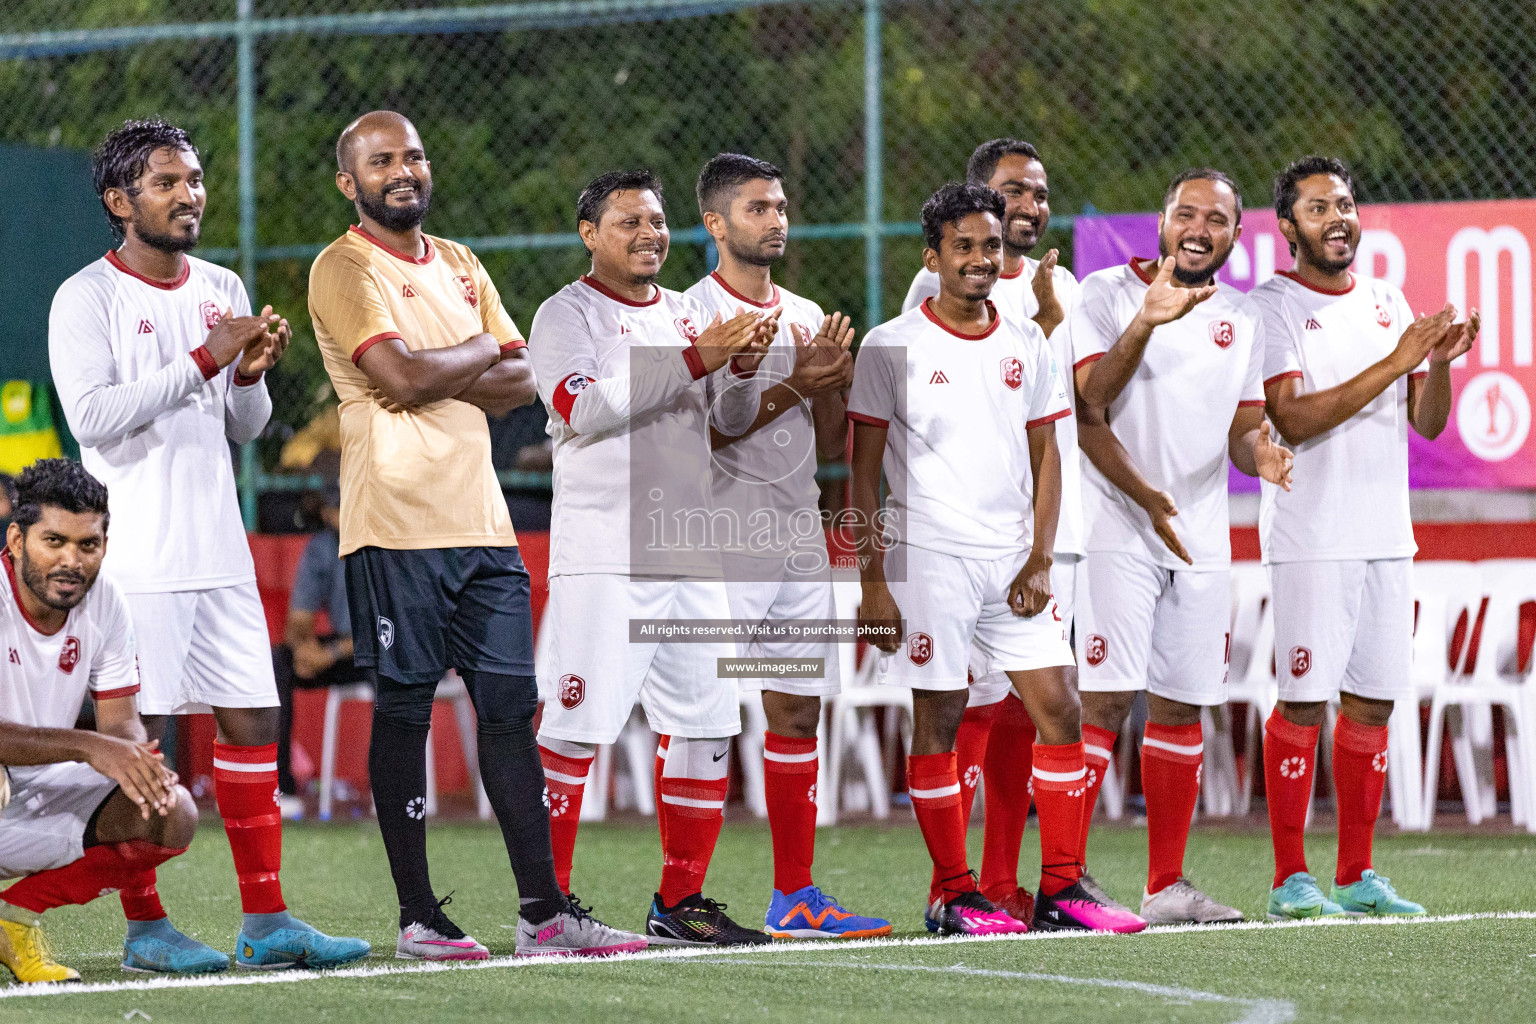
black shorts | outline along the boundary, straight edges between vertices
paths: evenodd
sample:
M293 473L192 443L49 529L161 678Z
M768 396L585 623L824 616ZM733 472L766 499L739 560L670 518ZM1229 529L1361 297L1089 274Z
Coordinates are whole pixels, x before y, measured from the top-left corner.
M516 546L399 550L368 546L343 557L353 630L354 663L405 684L437 683L448 668L530 676L534 673L529 576Z

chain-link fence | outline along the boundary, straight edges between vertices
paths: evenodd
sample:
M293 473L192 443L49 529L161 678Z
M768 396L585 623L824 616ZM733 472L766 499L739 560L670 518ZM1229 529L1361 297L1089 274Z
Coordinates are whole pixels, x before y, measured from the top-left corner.
M868 325L895 310L919 258L915 214L933 187L960 174L976 142L1004 134L1034 140L1049 170L1057 229L1079 211L1153 209L1169 176L1194 163L1228 170L1257 205L1268 201L1268 182L1286 160L1315 150L1346 158L1367 201L1512 197L1536 195L1536 5L1516 0L1281 0L1262 5L1235 0L925 0L812 0L559 0L513 3L404 0L7 0L0 15L0 143L88 149L122 119L156 113L189 127L202 150L210 189L204 253L241 269L250 288L294 321L299 341L271 379L277 409L259 460L269 467L282 440L332 399L305 312L308 263L353 217L333 184L335 136L356 113L386 106L413 118L434 162L435 192L428 230L474 243L524 330L539 302L586 268L574 231L574 197L589 177L617 166L651 166L667 182L675 245L662 282L682 288L703 273L709 258L691 192L698 167L717 151L738 149L782 166L795 224L779 281Z

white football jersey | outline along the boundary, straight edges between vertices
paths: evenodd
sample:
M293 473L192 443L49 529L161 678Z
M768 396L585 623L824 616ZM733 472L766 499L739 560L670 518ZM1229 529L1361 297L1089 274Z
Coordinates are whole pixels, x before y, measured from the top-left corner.
M816 514L821 494L815 480L817 461L814 424L808 399L803 399L759 430L713 452L715 498L718 508L736 511L745 526L752 513L768 509L777 520L780 532L787 528L787 518L804 509ZM782 309L777 336L756 370L759 393L787 379L794 370L796 343L790 325L799 324L813 336L819 332L825 315L816 303L774 286L773 299L764 305L733 291L714 271L683 293L711 314L733 317L739 308Z
M528 344L540 394L549 411L548 432L553 440L553 495L549 575L596 573L685 575L719 578L719 545L713 542L710 424L730 435L742 433L756 417L758 390L753 377L736 378L728 366L708 375L693 343L711 318L700 305L678 292L657 287L652 299L641 304L620 296L586 275L545 300L534 317Z
M119 589L103 571L84 599L68 613L63 627L49 635L38 630L20 603L18 570L8 552L0 555L5 567L0 578L0 645L6 661L0 669L0 721L41 728L73 728L88 690L98 700L133 695L140 689L133 632L126 603Z
M1296 446L1291 491L1263 482L1259 525L1262 552L1265 562L1411 557L1416 551L1409 508L1407 378L1400 378L1343 424ZM1335 293L1318 289L1284 271L1250 293L1262 310L1266 329L1264 384L1294 376L1303 395L1340 385L1390 354L1413 317L1406 299L1397 288L1381 280L1353 276L1350 288ZM1427 362L1410 376L1428 375Z
M1177 320L1154 329L1138 369L1109 409L1109 424L1136 467L1151 485L1172 495L1179 512L1171 524L1194 562L1188 566L1170 551L1156 533L1147 514L1084 458L1084 505L1088 525L1087 551L1121 551L1139 554L1168 569L1218 570L1230 566L1230 527L1227 480L1228 434L1239 406L1262 406L1263 327L1259 309L1249 297L1222 283L1216 294ZM1151 279L1134 259L1128 264L1099 271L1085 278L1069 324L1076 369L1103 357L1135 318Z
M104 568L127 593L203 590L254 581L255 575L238 503L230 445L255 439L267 422L272 407L264 380L237 382L234 363L220 371L203 345L210 329L226 309L241 317L251 312L240 278L229 270L187 255L181 280L167 285L137 275L112 252L73 275L55 293L49 321L49 355L53 378L68 425L81 447L82 464L108 488L111 513L110 542Z
M849 402L850 420L888 428L883 466L890 490L886 508L886 538L964 558L1008 557L1030 550L1033 532L1033 479L1027 429L1067 418L1070 411L1064 384L1044 335L1034 323L1001 317L989 302L993 323L980 335L963 335L944 324L925 302L870 332L860 346Z
M1055 542L1055 554L1080 556L1084 554L1085 528L1083 519L1081 454L1078 447L1076 417L1068 416L1056 421L1056 437L1061 457L1061 506ZM990 297L1003 316L1021 320L1032 319L1038 312L1038 304L1033 291L1033 282L1039 266L1039 260L1025 257L1015 275L1000 275ZM1063 376L1069 400L1075 409L1075 389L1066 377L1074 358L1065 319L1050 335L1049 343ZM903 305L903 313L911 310L924 300L939 293L939 276L923 267L914 278ZM1053 287L1068 319L1080 286L1071 271L1059 265L1052 270Z

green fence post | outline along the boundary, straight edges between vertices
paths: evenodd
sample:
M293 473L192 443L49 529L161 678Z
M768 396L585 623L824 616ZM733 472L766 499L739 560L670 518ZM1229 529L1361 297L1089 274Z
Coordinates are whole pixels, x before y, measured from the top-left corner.
M881 95L882 57L881 40L882 0L866 0L864 25L865 145L865 174L866 314L865 335L882 321L883 168L883 129Z
M239 0L237 11L238 23L237 48L237 85L239 229L240 274L252 306L256 308L256 253L257 245L255 177L254 171L256 86L254 44L255 36L252 24L253 0ZM247 530L255 530L257 514L257 462L255 441L242 445L239 472L239 487L242 515Z

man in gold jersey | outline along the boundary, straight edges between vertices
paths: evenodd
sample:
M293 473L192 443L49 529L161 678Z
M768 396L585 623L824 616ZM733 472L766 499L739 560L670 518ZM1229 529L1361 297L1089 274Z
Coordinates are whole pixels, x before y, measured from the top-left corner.
M340 551L345 566L357 664L377 671L369 770L375 805L400 903L398 958L435 960L485 960L490 952L446 917L430 883L425 844L426 744L436 684L450 667L463 677L477 711L479 765L486 793L500 822L521 898L516 944L518 955L616 953L645 947L642 937L607 928L564 897L554 875L540 761L532 726L537 703L527 574L493 467L486 413L502 414L537 397L523 339L483 267L466 247L421 232L432 193L431 167L414 125L396 112L364 114L344 130L337 144L337 187L355 206L359 222L321 253L311 269L309 304L317 339L340 403L342 445Z

